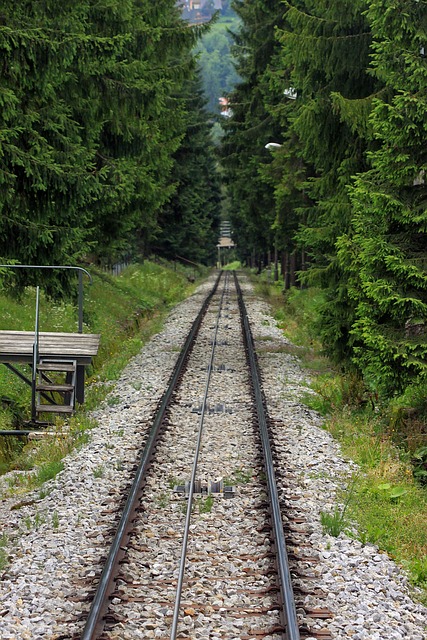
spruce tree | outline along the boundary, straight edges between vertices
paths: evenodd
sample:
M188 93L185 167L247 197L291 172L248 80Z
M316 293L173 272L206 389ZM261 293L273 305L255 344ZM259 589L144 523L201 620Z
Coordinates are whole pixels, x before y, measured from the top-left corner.
M270 92L266 71L278 45L274 38L275 28L280 23L283 10L281 2L277 0L242 0L234 2L232 6L242 21L242 26L235 38L236 42L234 52L237 59L237 70L242 80L236 86L230 97L232 117L224 123L225 133L222 149L223 160L231 203L230 215L237 239L238 251L243 259L251 255L265 255L269 249L273 249L275 234L273 227L275 216L273 191L262 177L262 165L268 164L271 159L270 154L265 148L265 144L278 139L280 129L272 116L266 109L266 93Z
M214 147L211 136L211 127L199 75L186 83L184 95L187 107L186 126L186 134L174 157L173 177L176 184L176 191L168 203L163 208L159 218L159 230L157 239L153 241L156 253L172 259L178 256L194 261L212 265L216 259L216 246L219 234L220 199L220 186Z
M427 10L425 2L408 1L391 4L385 0L371 1L367 15L374 35L373 66L376 74L387 86L387 94L376 100L370 123L378 146L370 155L371 169L359 175L351 192L354 215L350 232L340 240L339 258L350 279L351 293L357 307L357 316L352 331L355 341L354 358L373 390L390 395L403 391L407 385L425 380L427 356L426 335L427 310L426 243L427 219L426 154L425 141L427 130L427 68L425 56L427 37Z
M184 81L191 75L194 65L192 50L198 31L182 21L180 11L173 0L155 3L150 0L108 0L105 5L99 2L93 2L90 15L92 32L99 32L115 46L106 51L98 47L91 62L90 73L86 74L84 93L90 96L88 110L82 117L90 116L91 128L98 128L98 142L96 150L96 170L99 177L100 191L92 207L95 222L91 238L98 261L112 261L122 254L146 251L157 228L157 215L174 192L175 182L171 173L174 155L185 133L185 101L178 96Z
M307 280L324 288L326 301L321 310L320 332L325 350L336 361L349 363L351 352L349 331L354 317L354 305L348 294L346 277L337 259L335 243L340 236L348 230L351 217L351 208L347 188L353 174L366 168L366 120L370 107L372 94L378 90L378 83L367 74L371 36L370 29L363 12L366 5L365 0L332 0L328 1L297 0L286 3L287 9L284 29L279 32L281 66L277 65L276 84L282 76L284 91L292 90L295 100L284 97L285 104L275 110L283 128L284 146L282 176L275 190L279 198L288 198L288 216L295 228L296 216L300 226L297 241L309 254L310 265Z
M73 80L71 70L72 63L84 39L83 23L86 8L80 2L48 3L4 0L1 7L0 46L2 57L0 98L1 102L0 182L0 253L3 259L32 264L76 263L88 250L88 227L91 221L87 209L96 192L96 181L91 173L94 166L91 151L85 146L80 125L76 120L67 95ZM57 274L57 278L50 278L52 294L61 290L61 275ZM20 281L25 273L18 272L15 280ZM36 281L43 281L44 275L38 272Z
M158 212L176 188L171 173L174 155L185 133L185 103L176 97L194 65L192 51L199 29L189 27L182 21L180 11L173 0L154 3L148 0L66 0L61 3L43 0L4 0L1 11L0 44L3 59L0 95L2 106L0 152L0 253L3 259L32 264L74 264L89 254L98 261L113 261L127 251L145 247L157 225ZM60 294L67 280L62 275L56 279L49 276L50 293ZM37 283L44 278L37 273Z

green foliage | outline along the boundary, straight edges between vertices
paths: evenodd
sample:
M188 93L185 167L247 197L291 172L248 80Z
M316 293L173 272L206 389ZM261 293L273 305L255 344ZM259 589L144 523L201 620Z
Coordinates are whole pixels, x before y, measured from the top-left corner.
M323 512L323 510L320 514L320 519L323 531L324 534L328 534L334 537L338 537L340 533L345 532L348 525L348 523L345 517L345 512L336 507L333 513Z
M339 260L349 279L349 296L355 303L355 318L351 331L354 362L362 371L371 389L385 396L403 393L408 386L425 382L427 349L425 338L425 325L427 317L427 277L425 272L426 232L425 204L427 191L424 181L425 151L425 135L427 131L427 103L424 96L427 79L425 61L419 51L425 40L426 9L424 4L408 3L403 23L398 6L386 7L386 3L380 0L371 3L367 16L371 24L374 40L373 66L376 74L387 86L387 93L375 100L370 125L378 147L369 156L372 168L359 176L350 190L353 214L351 231L340 239L338 244Z
M412 462L414 469L413 473L414 477L420 484L427 485L427 446L424 446L417 449L413 454Z
M232 96L233 116L227 124L223 143L224 161L232 204L232 220L239 239L239 257L248 261L276 246L287 257L301 247L308 256L308 271L302 256L300 279L303 283L319 286L325 292L317 320L317 333L328 356L345 369L362 375L372 397L387 398L403 394L410 385L425 384L427 377L427 333L426 208L427 197L425 145L427 118L425 46L427 35L427 14L425 2L404 2L404 7L381 0L334 1L294 0L282 4L242 1L234 4L243 24L236 38L240 81ZM263 145L270 141L280 142L282 146L262 156Z
M4 534L0 536L0 572L4 571L7 566L7 553L6 549L8 541L7 536Z
M309 254L309 271L304 277L305 281L325 289L325 303L320 311L318 332L327 353L337 362L349 362L351 351L350 331L354 316L354 304L349 296L345 273L337 260L335 245L337 238L348 229L351 217L351 208L346 188L353 174L366 168L367 121L372 101L371 94L378 91L379 85L367 72L369 61L370 31L364 13L365 1L335 0L327 4L306 0L302 2L288 2L284 28L277 33L282 45L276 83L281 76L297 93L297 98L290 105L280 106L274 112L281 121L285 138L281 174L276 182L276 200L284 212L282 217L287 220L288 231Z
M160 330L165 311L184 297L189 291L188 270L178 265L162 265L147 261L140 265L133 265L115 277L92 269L93 285L85 288L84 312L85 320L85 331L102 334L99 353L89 371L84 410L94 409L111 389L110 381L118 378L124 366L138 351L151 334ZM15 438L0 438L0 471L5 472L11 469L31 469L53 461L60 461L72 447L79 446L88 440L90 429L95 425L80 411L71 421L70 435L63 435L59 427L58 437L34 444ZM31 404L30 388L3 366L0 370L0 388L3 398L0 408L0 425L2 429L10 429L22 425L23 420L29 419ZM19 303L4 294L0 295L0 328L5 329L17 328L29 331L34 330L34 290L27 288ZM58 304L42 296L41 309L41 330L76 331L76 309L69 303ZM20 490L31 486L36 480L31 475L18 483Z
M277 87L273 91L269 85L267 69L278 46L275 40L275 30L282 22L283 9L280 5L262 0L234 2L233 6L242 23L240 30L235 36L235 53L237 61L237 70L241 79L230 96L231 118L224 118L225 135L222 141L222 158L231 206L229 217L238 240L237 247L238 258L248 263L252 254L263 253L273 246L275 233L272 227L275 217L273 193L261 175L262 165L267 165L270 160L270 154L264 147L267 142L279 139L279 128L268 114L265 102L268 94L271 101L281 101L281 92Z
M405 563L410 573L412 580L411 580L414 585L419 587L425 589L427 588L427 555L423 558L418 558L412 561Z
M99 465L94 469L93 474L94 478L98 479L104 477L105 473L105 470L104 465Z
M214 503L214 498L212 495L208 495L205 499L201 498L197 500L198 509L200 514L206 513L210 513L212 510Z
M64 466L61 461L50 461L52 462L47 462L40 466L37 472L37 481L41 484L55 477L59 472L63 470Z
M366 404L368 399L363 381L360 377L354 374L340 375L325 374L316 377L312 383L312 387L317 394L308 400L313 407L324 415L328 415L334 410L349 407L357 408Z
M179 149L174 156L174 177L177 183L175 194L162 209L159 219L161 229L156 240L156 251L165 257L171 259L180 256L192 261L212 264L215 260L217 239L219 234L220 196L219 176L214 158L214 149L211 137L211 130L200 85L200 80L197 76L195 79L187 83L183 95L187 109L186 134Z
M202 75L204 92L207 99L207 107L210 112L219 114L219 98L228 95L240 79L235 68L233 55L231 51L232 41L232 34L237 31L239 24L239 19L235 16L222 16L211 25L209 30L202 38L196 48Z
M357 484L358 478L354 477L351 483L347 489L344 503L340 509L337 505L332 513L324 512L320 512L320 518L323 529L323 532L335 537L339 536L341 532L345 532L350 523L346 514Z
M175 190L172 156L179 147L186 126L184 102L178 97L184 80L190 76L194 65L192 50L201 28L190 28L182 21L174 0L165 0L160 6L148 0L73 0L54 5L38 0L31 2L6 0L2 5L2 23L0 27L0 49L3 60L0 95L2 136L0 143L0 253L4 259L31 264L74 264L90 253L100 261L111 262L132 250L144 251L155 230L158 212ZM44 274L37 278L52 296L60 297L69 286L69 274ZM35 281L31 274L19 272L12 279L16 288Z

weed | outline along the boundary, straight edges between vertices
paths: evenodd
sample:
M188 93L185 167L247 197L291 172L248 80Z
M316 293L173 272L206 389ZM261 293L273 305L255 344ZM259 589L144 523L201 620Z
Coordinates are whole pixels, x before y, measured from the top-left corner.
M7 564L7 553L5 547L7 546L8 540L7 536L4 534L0 536L0 572L4 570L6 568Z
M33 520L30 516L26 516L23 521L25 525L28 530L36 530L40 528L46 521L46 517L37 512L34 517Z
M173 476L169 476L168 479L168 486L170 489L174 489L175 486L179 484L179 480L175 477Z
M223 478L224 485L243 484L247 484L251 481L253 476L253 472L249 470L248 471L242 468L236 470L232 472L231 478Z
M158 506L158 507L163 509L167 507L168 506L170 502L170 498L169 494L163 492L156 498L156 502Z
M46 462L38 469L36 477L37 483L42 484L47 481L54 478L58 473L64 469L64 465L62 461L54 460L51 462Z
M183 515L186 515L188 507L188 503L187 498L185 501L181 502L180 510ZM191 506L191 512L194 513L195 508L195 504L194 499Z
M59 527L59 517L57 512L55 510L52 516L52 525L54 529L58 529Z
M103 465L99 465L94 469L93 474L95 478L101 478L103 477L105 473L105 469Z
M405 564L411 575L411 581L415 586L427 588L427 555L422 558L417 558Z
M51 487L47 488L44 488L44 487L40 489L39 492L38 496L40 500L44 499L46 497L52 492L52 488Z
M349 524L346 514L349 504L354 492L357 480L356 476L347 490L347 495L342 509L340 509L336 506L333 513L330 513L322 511L320 513L320 518L323 530L323 532L335 537L339 537L340 533L345 532Z
M427 446L424 446L417 449L413 454L412 460L413 468L413 476L420 484L425 485L427 484Z
M134 390L139 391L141 389L142 385L143 384L139 381L136 381L132 383L132 388L133 386Z
M394 486L389 483L378 484L378 490L384 493L389 500L393 501L397 501L403 496L407 493L407 489L398 486Z
M334 512L330 513L322 511L320 513L320 518L324 534L328 534L334 537L338 537L341 532L345 531L346 527L348 526L348 522L345 518L345 513L343 509L342 511L337 507L335 507Z
M107 399L107 403L109 407L117 406L119 403L120 405L121 400L120 396L109 396Z
M198 502L198 506L199 512L200 514L205 513L211 513L214 502L214 499L212 495L208 495L205 499L199 499Z
M365 545L365 544L369 543L385 547L388 535L386 530L380 526L372 522L368 522L366 528L364 527L359 528L358 532L357 537L361 543Z

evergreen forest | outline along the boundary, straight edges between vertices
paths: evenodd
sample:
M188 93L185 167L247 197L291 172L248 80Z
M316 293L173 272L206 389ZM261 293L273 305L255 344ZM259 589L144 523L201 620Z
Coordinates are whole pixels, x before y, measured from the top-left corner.
M225 3L221 21L189 25L175 0L63 0L3 0L0 15L1 80L0 191L0 250L3 263L44 264L113 264L127 256L142 257L152 254L213 265L221 215L231 221L241 262L260 270L272 261L275 278L282 277L285 292L292 287L315 287L321 289L317 331L327 355L341 368L361 376L372 394L386 398L424 393L427 383L427 150L427 1L421 0L234 0ZM212 141L215 86L208 97L203 89L220 78L231 108L231 117L216 116L225 130L219 151ZM47 294L57 298L67 292L68 278L58 275L43 282ZM3 282L16 290L30 282L17 275Z
M202 228L204 242L193 243L190 256L199 261L213 259L219 212L219 197L204 101L199 92L194 48L206 26L188 26L174 0L66 0L60 3L43 0L4 0L0 14L0 45L2 61L0 92L1 116L0 161L0 250L3 262L13 261L25 264L74 264L78 263L113 264L128 256L146 255L157 245L168 258L171 252L186 254L187 233L172 237L177 225L169 213L172 206L181 212L183 224L195 234ZM67 278L59 275L44 281L49 294L60 297L67 289ZM17 275L12 282L17 289L24 284Z
M362 377L373 398L401 396L425 398L427 385L427 188L426 184L427 86L427 3L422 0L286 0L243 0L232 3L242 23L234 48L240 79L229 98L233 115L227 120L222 149L222 163L230 201L230 216L238 241L239 258L259 270L273 260L275 278L282 270L285 289L293 286L321 288L316 331L328 356L340 367Z

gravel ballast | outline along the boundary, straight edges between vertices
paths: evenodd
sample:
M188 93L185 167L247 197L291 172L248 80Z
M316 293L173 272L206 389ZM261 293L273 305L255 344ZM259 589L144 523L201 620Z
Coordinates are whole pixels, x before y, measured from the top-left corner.
M0 523L10 542L6 548L9 560L0 582L0 639L5 640L70 638L81 631L85 613L88 609L87 594L93 591L118 517L124 489L128 486L130 472L142 447L155 407L162 394L190 325L213 282L213 277L171 313L161 334L154 337L128 365L106 401L93 415L99 425L90 432L90 442L64 459L64 471L44 486L45 497L41 498L39 491L23 496L10 496L9 474L0 479L1 492ZM372 545L365 545L343 534L336 538L322 534L320 511L333 510L340 490L356 469L354 464L344 459L336 442L321 427L321 418L301 403L301 394L306 390L307 380L296 357L279 349L287 343L264 302L253 296L250 285L243 280L246 306L257 348L269 413L274 422L274 436L280 461L279 487L284 495L301 496L298 506L310 528L310 542L319 558L311 569L321 596L307 596L307 604L328 606L334 617L318 625L329 628L334 638L361 640L426 640L427 609L412 600L406 576L387 556Z

